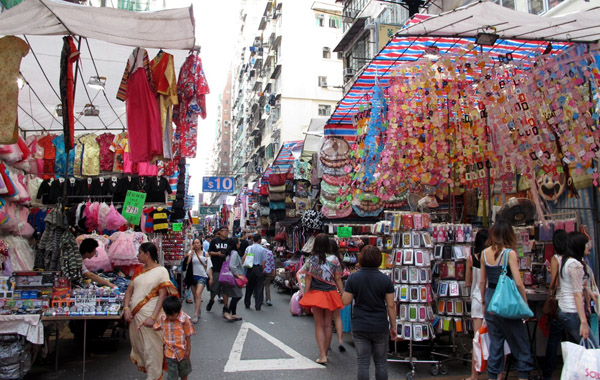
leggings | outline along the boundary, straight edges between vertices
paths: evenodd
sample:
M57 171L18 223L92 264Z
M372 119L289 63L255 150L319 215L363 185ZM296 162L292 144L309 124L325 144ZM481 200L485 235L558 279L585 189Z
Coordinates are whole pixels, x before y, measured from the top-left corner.
M241 298L242 297L232 297L229 306L229 311L232 315L236 314L237 309L237 305Z

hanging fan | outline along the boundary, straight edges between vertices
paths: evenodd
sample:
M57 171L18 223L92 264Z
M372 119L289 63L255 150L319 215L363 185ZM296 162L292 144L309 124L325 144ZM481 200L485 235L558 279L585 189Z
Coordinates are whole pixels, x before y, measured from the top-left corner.
M410 193L407 199L409 207L411 211L412 212L416 212L419 207L419 201L421 198L422 197L418 194L414 193Z
M513 197L508 200L506 204L501 207L496 216L496 219L501 218L509 222L512 226L525 225L533 221L536 214L536 211L534 202L526 198L515 198Z

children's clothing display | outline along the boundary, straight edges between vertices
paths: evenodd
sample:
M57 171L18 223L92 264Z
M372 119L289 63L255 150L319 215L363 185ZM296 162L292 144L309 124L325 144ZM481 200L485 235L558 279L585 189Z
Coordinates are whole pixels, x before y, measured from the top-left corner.
M147 241L146 234L130 231L125 232L116 232L110 236L111 244L107 253L113 266L123 266L140 264L137 258L139 248L142 243Z
M94 234L89 235L79 235L76 239L78 245L80 245L83 240L88 238L92 238L98 242L98 246L96 249L96 255L92 258L83 260L83 264L84 263L88 270L95 272L102 270L107 272L113 269L111 264L105 248L110 242L108 238L102 235Z

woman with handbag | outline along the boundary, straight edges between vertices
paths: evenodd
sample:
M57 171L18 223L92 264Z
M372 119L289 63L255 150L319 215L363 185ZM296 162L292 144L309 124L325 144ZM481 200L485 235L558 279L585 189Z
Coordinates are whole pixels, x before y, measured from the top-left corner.
M346 350L343 343L343 325L341 317L341 309L338 309L333 312L333 318L336 331L336 334L338 338L338 348L341 353L345 352ZM342 262L342 259L339 253L339 248L337 243L334 239L330 238L329 241L331 249L331 253L337 257L340 262Z
M332 322L333 312L343 307L340 296L343 292L343 286L341 280L341 264L336 256L331 254L329 240L327 234L321 233L315 239L312 253L300 271L305 274L305 294L299 302L302 307L313 310L316 339L320 355L316 362L325 365L328 360L327 353L332 337Z
M189 282L189 275L188 273L191 269L193 276L191 282L187 285L192 287L192 291L194 295L195 309L194 315L191 321L195 324L199 319L201 311L202 293L208 282L207 267L207 257L203 249L202 243L200 239L193 239L192 248L185 257L187 258L186 265L187 263L186 280Z
M242 265L242 261L238 253L241 244L238 238L232 238L227 249L227 258L224 264L223 264L219 279L222 293L230 297L230 302L228 307L228 311L224 312L223 316L228 322L240 321L243 319L237 313L237 305L243 295L242 289L248 281L244 275L244 269ZM225 280L224 276L232 276L232 278L227 279L227 283L221 280Z
M562 339L564 328L557 318L558 306L556 296L559 284L559 275L560 263L566 250L567 242L567 234L565 230L560 229L553 232L553 242L554 254L551 259L550 268L551 279L548 298L544 306L544 312L550 319L550 324L547 344L546 349L544 367L542 371L542 375L545 380L552 379L552 374L556 366L556 355Z
M487 241L489 237L489 233L487 229L480 229L476 234L475 239L473 255L470 255L467 260L466 279L466 286L470 288L471 294L471 316L473 324L473 331L477 332L482 325L484 316L483 313L483 306L480 285L481 259L482 261L481 252L485 249ZM478 373L475 367L477 361L473 360L472 363L471 376L471 380L478 380ZM473 355L475 355L475 351L473 351Z
M506 275L513 280L518 292L526 304L527 300L524 286L520 275L517 254L515 250L517 239L511 225L503 219L498 219L490 231L490 236L487 242L488 247L483 251L482 256L480 287L485 319L488 327L490 341L488 363L488 379L496 380L504 368L504 341L508 342L512 354L516 360L516 368L519 380L527 380L530 372L533 368L533 359L530 347L526 326L521 319L506 318L489 311L491 301L502 276Z

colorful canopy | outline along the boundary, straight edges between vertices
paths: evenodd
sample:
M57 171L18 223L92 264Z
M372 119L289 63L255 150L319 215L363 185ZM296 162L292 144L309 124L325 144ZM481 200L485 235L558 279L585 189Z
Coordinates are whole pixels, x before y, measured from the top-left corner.
M388 86L394 69L401 65L417 61L424 57L445 57L472 56L474 51L486 52L499 63L508 60L514 60L526 67L529 59L545 52L555 54L569 46L574 42L588 42L596 40L600 37L600 27L597 21L600 17L600 8L594 8L587 11L560 17L548 18L514 11L490 2L479 2L436 16L416 15L372 60L364 69L352 87L339 103L325 127L325 136L337 135L353 140L356 132L352 120L359 110L370 102L373 93L373 89L377 82L384 88ZM497 33L500 37L493 46L475 45L475 38L478 32Z
M292 149L301 149L304 143L304 140L298 140L296 141L292 141L284 142L281 147L279 152L272 164L268 167L263 176L263 180L268 180L269 176L273 173L287 173L293 170L294 163L295 159L292 153Z

